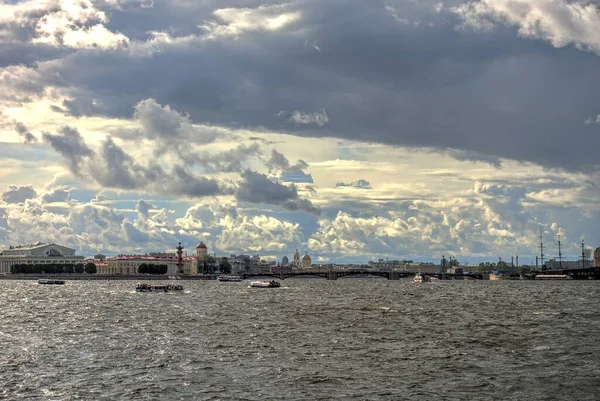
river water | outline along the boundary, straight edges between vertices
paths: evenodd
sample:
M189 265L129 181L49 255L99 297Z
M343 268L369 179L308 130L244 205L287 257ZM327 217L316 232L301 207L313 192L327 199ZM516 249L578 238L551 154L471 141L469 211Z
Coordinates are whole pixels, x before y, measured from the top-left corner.
M133 281L69 281L63 286L40 286L34 281L0 281L0 399L55 400L352 400L597 400L600 396L600 283L596 281L454 281L417 284L407 281L347 278L334 281L319 279L287 279L277 289L250 289L247 282L183 281L185 293L135 293Z

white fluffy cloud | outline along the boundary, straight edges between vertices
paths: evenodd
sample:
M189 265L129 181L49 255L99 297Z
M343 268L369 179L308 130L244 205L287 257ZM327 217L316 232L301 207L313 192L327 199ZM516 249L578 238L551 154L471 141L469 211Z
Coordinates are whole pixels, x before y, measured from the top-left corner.
M600 53L600 11L594 2L578 0L574 1L560 0L478 0L455 6L452 10L463 19L465 25L478 29L491 29L497 22L517 26L520 35L527 37L548 40L556 47L562 47L571 44Z

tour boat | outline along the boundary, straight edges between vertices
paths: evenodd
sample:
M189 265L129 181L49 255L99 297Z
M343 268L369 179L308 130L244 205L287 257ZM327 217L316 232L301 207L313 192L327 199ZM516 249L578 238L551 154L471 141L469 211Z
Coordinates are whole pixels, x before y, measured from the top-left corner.
M253 281L250 283L250 287L259 288L277 288L281 286L282 285L278 282L274 280L270 281L263 280L261 281Z
M236 275L221 275L219 276L218 277L218 281L229 282L239 282L243 280L244 279L240 276Z
M170 291L180 292L184 290L183 286L179 284L157 284L140 283L136 285L136 291L139 292L172 292Z
M425 275L423 275L419 272L420 273L416 273L413 279L413 282L416 283L429 282L430 280L429 276Z
M493 281L506 280L520 280L521 278L520 274L515 272L504 272L494 271L489 274L489 279Z
M566 274L539 274L535 276L535 280L570 280L573 278L572 277Z
M61 285L65 284L65 281L63 280L51 279L39 279L38 282L38 284L47 285Z

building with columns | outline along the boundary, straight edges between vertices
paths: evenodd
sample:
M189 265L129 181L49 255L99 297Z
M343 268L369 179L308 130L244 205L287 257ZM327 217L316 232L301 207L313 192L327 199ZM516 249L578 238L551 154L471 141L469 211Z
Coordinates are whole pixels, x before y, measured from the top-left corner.
M75 250L70 248L55 244L46 244L39 242L34 244L11 246L7 249L0 251L0 274L9 274L11 270L11 265L22 264L75 264L84 263L84 256L79 256L75 255Z

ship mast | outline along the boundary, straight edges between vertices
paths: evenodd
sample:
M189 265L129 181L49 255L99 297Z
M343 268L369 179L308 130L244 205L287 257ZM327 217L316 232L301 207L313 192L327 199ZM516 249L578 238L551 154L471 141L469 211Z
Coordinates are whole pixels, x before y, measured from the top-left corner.
M584 244L584 240L583 236L581 240L582 258L582 268L585 268L585 253Z
M540 241L540 261L542 269L543 271L544 265L544 257L543 248L544 250L543 241L543 230L544 229L540 228L540 237L539 235Z
M562 269L562 258L561 247L560 234L558 234L558 253L559 265L559 269Z

